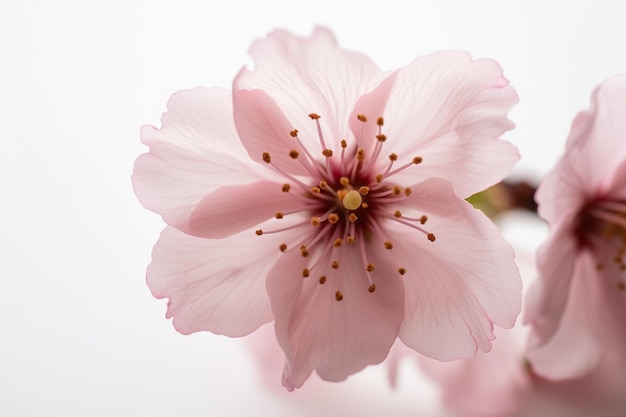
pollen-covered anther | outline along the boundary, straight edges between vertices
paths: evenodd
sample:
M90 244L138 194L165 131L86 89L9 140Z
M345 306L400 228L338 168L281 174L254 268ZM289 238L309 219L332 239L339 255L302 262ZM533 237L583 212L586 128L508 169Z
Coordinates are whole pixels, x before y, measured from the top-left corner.
M364 196L368 194L370 190L370 188L366 186L361 186L358 191L359 193L360 194Z
M282 212L279 212L275 213L274 217L277 219L282 219L284 218L284 214Z
M358 149L356 155L357 160L359 161L363 161L365 158L365 153L364 149Z
M362 114L358 114L357 117L358 120L362 122L367 122L367 120L366 116Z
M333 151L330 149L324 149L322 152L323 156L329 158L333 156Z
M264 232L260 229L256 230L255 232L257 236L261 236L263 233Z
M299 152L295 150L290 150L289 155L292 159L297 159L299 155Z
M386 141L387 137L386 135L381 133L382 134L378 134L375 136L378 141L381 142L381 143Z
M340 268L339 267L339 264L337 260L331 262L331 268L336 269Z
M376 289L376 285L375 284L371 284L368 288L368 292L373 293L374 293Z
M326 276L322 275L321 277L320 275L319 281L318 279L319 284L323 285L326 281L327 280Z
M295 137L293 138L297 137L297 136L299 132L297 129L293 129L295 130L290 131L290 136Z
M372 263L367 263L366 268L367 271L369 272L373 272L375 269L375 265Z
M348 177L341 177L339 182L340 182L341 185L345 187L349 185L350 183L350 181Z
M402 267L401 266L398 270L399 274L401 275L405 275L406 273L406 269Z
M269 153L265 152L262 154L262 158L265 163L270 164L271 162L271 158Z
M308 116L313 120L321 119L320 118L321 116L315 113L310 113Z
M432 233L429 233L428 232L427 237L429 241L433 242L436 240L436 236Z
M335 296L335 300L337 301L341 301L343 299L343 295L341 291L336 291Z
M311 188L311 193L314 194L318 194L322 191L321 190L319 187L315 186Z
M319 186L322 189L327 189L328 187L328 183L325 181L320 181Z
M388 241L385 241L384 243L384 247L388 250L389 250L393 249L393 245L392 242Z
M375 179L377 183L381 183L383 179L383 175L381 174L377 174L379 175L376 175Z
M304 268L302 271L302 275L305 279L306 278L310 276L310 270L308 268Z
M389 158L390 161L396 161L398 158L397 154L393 153L391 153L388 158Z
M415 164L420 164L423 160L424 159L420 156L417 156L413 158L412 162Z
M422 215L419 219L419 220L422 225L426 223L428 219L429 218L425 215Z
M361 206L363 209L367 209L369 207L367 203L366 204L365 202L361 204Z
M346 239L346 243L350 244L351 245L355 243L355 238L352 236L347 236Z
M289 192L291 187L290 185L285 183L286 184L283 184L282 188L282 192Z
M300 248L301 254L301 256L305 258L309 256L309 252L307 248L303 246Z
M330 215L329 213L328 219L327 219L330 224L336 224L339 220L339 216L335 213L331 213Z
M340 143L341 147L345 149L347 147L347 143L346 140L342 139Z
M354 213L350 213L349 217L348 215L348 219L351 223L355 223L358 219L358 218Z
M285 243L281 243L279 246L279 250L282 252L285 252L287 249L287 245Z
M384 118L381 116L380 115L377 119L377 125L382 127L384 124Z
M404 190L404 192L407 197L411 195L412 191L413 190L409 187L406 187Z
M393 194L395 195L399 195L401 192L401 188L398 186L394 186L392 189Z
M312 219L311 217L310 223L311 225L316 227L319 226L320 222L320 218L318 217L313 217Z
M396 218L400 218L402 215L400 211L398 210L397 209L394 213L394 215Z
M342 204L346 210L356 210L361 206L362 202L362 197L360 192L356 190L349 190L344 196L342 200Z
M333 242L333 246L336 248L340 247L341 245L342 247L343 241L341 238L338 238Z

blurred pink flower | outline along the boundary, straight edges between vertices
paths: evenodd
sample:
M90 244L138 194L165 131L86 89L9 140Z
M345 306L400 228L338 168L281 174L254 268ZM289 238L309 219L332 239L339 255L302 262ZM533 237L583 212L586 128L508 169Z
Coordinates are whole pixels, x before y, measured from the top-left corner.
M554 379L574 378L591 371L602 362L626 358L626 265L624 257L626 250L626 76L618 76L607 80L593 92L590 111L581 112L574 120L563 157L539 187L537 194L540 215L547 220L551 229L549 238L539 251L538 258L539 279L530 289L527 299L525 322L531 325L527 356L535 372L543 377Z
M462 199L504 178L518 158L515 148L497 138L514 125L505 116L518 99L496 63L485 59L473 61L466 52L444 52L420 58L394 72L381 72L367 56L339 49L331 32L317 28L311 38L301 39L279 30L253 44L254 70L242 69L234 81L233 90L199 88L172 95L160 129L143 127L140 138L151 150L137 159L133 176L134 189L143 206L162 215L168 225L155 246L147 274L148 284L156 298L169 298L167 315L182 334L205 330L230 336L243 336L274 319L275 335L285 355L283 385L290 390L301 386L314 370L324 379L337 381L385 358L396 338L425 355L441 360L465 358L490 349L494 325L511 328L520 309L521 285L512 250L489 220Z

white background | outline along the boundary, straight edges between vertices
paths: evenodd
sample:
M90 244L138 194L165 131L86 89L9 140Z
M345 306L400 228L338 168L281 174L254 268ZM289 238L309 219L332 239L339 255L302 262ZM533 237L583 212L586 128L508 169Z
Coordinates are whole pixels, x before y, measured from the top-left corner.
M592 88L610 75L626 72L626 11L619 1L558 2L530 1L247 1L219 1L3 2L0 8L0 306L0 416L158 416L355 415L442 416L434 389L409 364L402 368L400 387L395 393L387 386L384 366L371 369L340 385L312 383L311 387L291 395L281 391L278 374L260 379L246 342L205 334L181 337L164 317L165 301L153 299L144 282L145 269L163 221L140 206L131 189L130 176L134 159L146 150L138 141L139 125L157 124L170 94L177 90L202 85L228 87L239 68L250 61L246 54L250 42L279 26L307 36L316 23L331 27L342 46L367 53L385 70L409 63L415 56L443 49L467 49L476 57L496 58L522 100L510 116L519 127L505 136L519 147L523 157L514 174L539 181L560 154L574 114L587 106ZM267 389L266 379L276 384Z

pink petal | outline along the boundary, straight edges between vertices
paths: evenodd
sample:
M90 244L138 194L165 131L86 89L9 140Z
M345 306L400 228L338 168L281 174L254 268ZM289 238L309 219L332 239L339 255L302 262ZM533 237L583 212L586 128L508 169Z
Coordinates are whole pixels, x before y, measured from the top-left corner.
M133 187L139 199L145 207L162 215L167 223L187 233L189 216L201 199L219 187L230 184L244 184L266 178L272 174L269 170L255 169L250 163L245 150L239 141L232 119L231 95L227 90L219 89L197 88L192 90L180 91L172 96L168 104L168 112L162 116L162 128L158 129L151 126L144 126L141 131L141 139L151 150L137 159L132 177Z
M272 217L279 212L287 212L298 211L304 208L302 202L291 193L282 191L282 184L266 181L242 185L234 185L220 188L202 199L191 214L189 222L189 234L200 237L211 238L223 238L259 224Z
M300 138L310 150L321 149L315 123L307 116L312 112L320 115L328 147L337 150L341 139L347 138L349 131L349 117L354 105L360 96L371 90L383 80L384 75L368 57L359 53L340 49L333 35L327 29L317 27L310 38L298 38L285 31L277 30L268 35L266 39L258 40L251 46L250 53L254 60L254 70L243 69L235 80L233 90L263 90L273 99L292 124L289 129L298 129Z
M613 276L609 273L604 273L596 269L597 260L589 251L584 250L576 257L566 306L558 320L558 326L549 337L537 342L538 335L533 335L527 351L527 357L531 364L534 372L546 378L556 380L575 378L585 374L596 368L602 360L619 358L623 360L626 349L626 334L623 319L626 314L623 291L619 290L617 284L610 286Z
M485 352L490 350L493 338L493 324L507 328L512 327L521 308L521 281L512 249L488 218L465 201L456 197L451 185L445 180L431 179L412 187L413 192L403 203L400 209L404 215L418 217L423 213L429 217L424 227L436 235L436 241L431 242L421 233L391 220L385 225L386 231L394 242L395 261L407 271L404 276L405 292L405 317L400 332L400 339L410 347L432 358L446 361L474 356L477 348Z
M174 318L173 323L177 330L184 334L205 330L234 337L248 334L263 324L272 320L270 305L265 288L265 277L274 264L282 236L263 236L263 245L251 229L224 239L217 240L197 238L182 233L169 226L163 232L153 250L152 261L147 270L147 282L155 298L169 298L167 316Z
M286 253L269 274L268 289L275 318L276 336L286 356L286 363L283 375L283 385L290 390L300 387L315 369L322 379L340 381L370 364L376 364L384 360L397 336L403 312L403 287L397 273L393 273L384 262L378 262L376 271L381 280L376 280L376 292L368 292L369 285L358 249L354 246L344 247L345 253L339 257L340 267L336 272L327 272L327 283L319 284L320 273L312 273L310 277L303 278L301 272L309 263L297 253ZM341 291L344 297L340 302L336 300L336 291ZM330 269L324 265L319 267Z
M394 179L403 184L411 184L433 176L449 180L459 196L466 197L499 181L509 172L519 157L514 147L507 143L495 140L514 126L505 116L518 100L516 93L503 76L501 69L494 61L483 59L472 61L468 53L456 52L441 52L419 58L399 71L384 114L385 124L383 131L389 138L384 147L399 156L399 162L408 161L416 155L423 156L424 162L420 169L405 170Z
M608 184L607 180L611 178L614 170L626 159L626 149L623 145L626 128L626 76L620 75L609 79L595 89L591 99L591 106L589 110L578 114L573 123L567 145L568 151L565 157L572 166L578 171L581 182L579 186L584 190L591 191L606 189Z

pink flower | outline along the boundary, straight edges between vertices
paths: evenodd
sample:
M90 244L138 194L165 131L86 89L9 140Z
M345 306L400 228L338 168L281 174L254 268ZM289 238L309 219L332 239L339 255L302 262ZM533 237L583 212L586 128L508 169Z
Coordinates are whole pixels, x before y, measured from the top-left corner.
M174 94L163 117L163 128L143 127L140 137L151 150L136 161L133 178L134 190L144 206L162 215L168 225L157 242L147 274L148 284L156 298L169 298L167 317L173 317L175 329L185 334L205 330L230 336L243 336L274 319L275 335L286 357L282 384L290 390L301 386L314 370L325 380L338 381L370 364L382 362L396 339L428 356L442 360L470 357L478 350L490 350L494 326L511 327L520 309L521 285L512 250L489 220L463 199L506 176L518 157L515 148L497 138L514 125L505 116L518 99L496 63L490 60L473 60L464 52L444 52L420 58L394 72L381 72L367 56L339 49L331 32L317 28L311 38L301 39L279 30L252 44L253 70L243 68L234 80L233 91L199 88Z
M597 88L592 97L591 110L580 113L574 120L564 155L540 187L537 194L540 215L548 221L552 233L538 254L539 280L531 287L528 295L525 321L532 326L527 355L535 373L550 379L559 379L577 377L590 371L603 361L626 357L626 293L625 259L626 243L626 76L618 76L608 80Z

